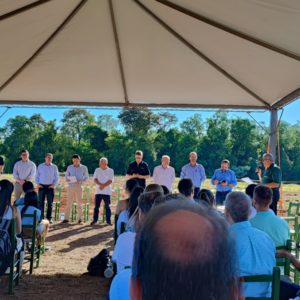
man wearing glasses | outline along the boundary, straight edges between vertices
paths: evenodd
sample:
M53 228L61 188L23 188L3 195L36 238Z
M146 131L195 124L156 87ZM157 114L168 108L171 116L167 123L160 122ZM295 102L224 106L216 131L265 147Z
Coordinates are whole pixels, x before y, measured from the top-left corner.
M265 153L263 156L263 164L265 169L263 173L259 167L257 170L257 174L261 183L267 186L272 189L273 194L273 198L272 203L270 207L274 212L277 216L277 203L280 198L280 187L282 179L282 174L280 168L274 163L274 159L272 154L270 153Z
M21 152L21 160L15 163L13 170L13 176L16 181L14 187L15 195L15 199L19 199L23 192L23 184L27 181L33 181L34 178L36 173L36 165L30 160L29 159L29 154L28 150L24 149Z

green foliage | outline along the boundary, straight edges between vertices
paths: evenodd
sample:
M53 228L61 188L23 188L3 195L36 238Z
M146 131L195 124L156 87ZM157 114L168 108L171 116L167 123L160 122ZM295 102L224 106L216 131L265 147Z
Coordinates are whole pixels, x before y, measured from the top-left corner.
M160 163L162 154L171 156L171 164L179 175L182 166L188 163L188 156L191 151L196 151L198 155L198 161L204 165L207 175L211 176L215 169L219 167L222 159L226 158L231 161L231 167L239 177L249 176L256 179L255 170L258 164L261 164L261 155L265 152L268 139L268 134L262 130L251 120L239 118L229 119L225 112L219 111L204 122L200 114L196 114L179 124L175 115L168 112L155 112L146 108L133 108L121 110L117 119L107 115L99 115L97 119L86 110L76 108L65 112L61 128L57 127L55 120L46 122L39 113L29 117L17 116L8 120L4 127L0 129L0 153L6 158L5 172L12 172L14 162L19 159L19 153L22 148L28 148L31 159L38 164L44 161L45 153L50 152L54 154L54 161L62 173L71 162L71 156L77 152L82 158L82 163L88 167L91 174L97 166L99 158L106 155L110 166L115 170L115 174L124 175L128 165L134 158L135 151L140 148L144 153L144 160L148 162L151 170ZM293 125L283 122L280 127L281 141L280 154L284 180L298 180L300 172L300 124Z

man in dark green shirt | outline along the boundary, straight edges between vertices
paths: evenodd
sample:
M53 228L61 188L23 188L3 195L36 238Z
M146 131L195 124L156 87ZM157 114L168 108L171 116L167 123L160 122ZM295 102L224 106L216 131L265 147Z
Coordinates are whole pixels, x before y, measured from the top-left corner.
M273 199L272 203L270 207L274 212L277 216L277 203L280 198L280 191L279 189L281 184L282 178L282 174L280 169L274 162L274 160L272 154L268 153L267 153L263 155L263 164L265 169L263 173L261 169L258 169L257 172L260 182L265 185L271 188L273 193Z

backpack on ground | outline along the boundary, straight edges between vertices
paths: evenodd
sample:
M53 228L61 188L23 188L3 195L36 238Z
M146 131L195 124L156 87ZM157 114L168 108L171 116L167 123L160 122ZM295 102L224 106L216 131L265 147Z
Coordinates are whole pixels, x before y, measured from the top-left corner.
M93 276L100 276L104 277L104 273L109 266L110 260L109 253L107 249L104 249L100 251L99 254L91 258L88 265L87 269L89 274Z
M0 223L0 276L2 276L10 265L12 257L12 249L10 235L8 231L8 229L10 225L10 220L5 220L4 222Z

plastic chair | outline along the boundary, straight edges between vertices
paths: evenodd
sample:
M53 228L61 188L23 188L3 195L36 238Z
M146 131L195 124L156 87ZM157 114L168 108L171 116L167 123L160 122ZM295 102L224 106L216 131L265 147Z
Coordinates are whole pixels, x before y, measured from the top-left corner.
M284 275L289 276L290 276L290 269L291 271L290 264L290 259L286 258L278 258L280 259L276 259L276 266L279 267L284 267ZM291 252L292 248L292 244L291 240L287 240L287 242L285 246L282 246L276 247L276 250L286 250L290 252Z
M56 188L56 193L55 191L54 199L56 199L56 201L54 201L55 212L54 215L54 220L57 221L59 220L60 201L61 201L62 186L60 185L59 184Z

